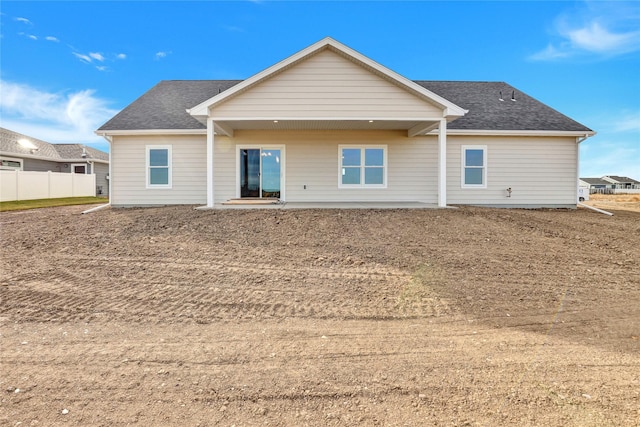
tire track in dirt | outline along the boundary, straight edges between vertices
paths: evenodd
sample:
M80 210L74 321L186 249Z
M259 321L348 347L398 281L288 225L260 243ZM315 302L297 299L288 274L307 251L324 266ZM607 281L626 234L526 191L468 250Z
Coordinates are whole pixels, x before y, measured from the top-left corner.
M407 272L375 266L349 267L335 266L298 268L291 266L221 260L193 261L169 258L151 260L141 257L92 258L60 254L54 257L57 265L67 265L44 274L27 274L15 276L5 298L9 302L1 312L5 315L14 315L17 321L64 321L106 318L159 322L168 319L181 322L209 323L215 321L238 319L297 318L388 319L440 315L448 305L442 299L421 297L400 304L399 297L412 278Z

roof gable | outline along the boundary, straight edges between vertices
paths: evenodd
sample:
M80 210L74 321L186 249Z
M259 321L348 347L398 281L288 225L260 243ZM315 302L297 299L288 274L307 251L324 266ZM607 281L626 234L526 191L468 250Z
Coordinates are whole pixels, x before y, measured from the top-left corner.
M628 183L635 184L640 184L640 182L631 178L627 177L610 175L605 175L607 176L602 177L602 179L611 183L620 184L624 184Z
M324 51L328 50L343 57L376 75L431 104L435 105L443 110L443 116L456 117L463 116L466 111L448 100L413 82L329 37L320 41L253 76L245 80L228 90L214 96L188 110L191 115L205 117L209 115L209 109L226 101L295 66Z
M28 157L57 162L70 161L78 161L95 160L108 161L109 157L108 153L80 144L54 144L21 134L4 128L0 128L0 152L7 155L13 155L17 157ZM27 139L34 148L27 148L18 142L23 139Z

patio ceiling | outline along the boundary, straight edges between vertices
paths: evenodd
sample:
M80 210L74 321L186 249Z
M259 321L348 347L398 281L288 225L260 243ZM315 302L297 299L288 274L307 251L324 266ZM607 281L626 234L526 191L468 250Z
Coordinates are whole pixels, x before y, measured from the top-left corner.
M435 119L429 120L395 120L391 119L349 120L328 119L318 120L276 120L270 119L256 120L252 119L250 120L228 120L214 121L214 129L218 135L233 136L233 132L237 130L267 130L271 131L328 130L400 130L407 131L409 138L420 134L424 134L438 127L440 121Z

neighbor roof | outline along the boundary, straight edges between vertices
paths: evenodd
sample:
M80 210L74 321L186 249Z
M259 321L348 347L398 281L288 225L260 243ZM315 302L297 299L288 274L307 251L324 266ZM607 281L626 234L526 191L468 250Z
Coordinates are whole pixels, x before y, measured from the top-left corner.
M92 160L109 161L109 154L96 149L82 144L54 144L21 134L4 128L0 128L0 152L20 156L24 155L54 161L83 161ZM37 148L34 149L25 147L18 142L23 139L27 140ZM83 151L86 153L86 157L82 157Z
M615 183L629 183L640 184L640 181L638 181L628 177L616 176L610 175L606 175L606 176L602 178L607 178L613 181L615 181Z
M579 178L580 180L585 182L591 185L610 185L611 183L602 179L603 178Z
M468 110L467 114L449 123L447 129L474 130L560 131L592 132L592 130L511 86L503 82L429 81L419 80L415 83L461 107ZM186 110L201 103L241 82L241 80L173 80L160 82L98 129L98 131L123 130L205 130L207 124L190 115Z

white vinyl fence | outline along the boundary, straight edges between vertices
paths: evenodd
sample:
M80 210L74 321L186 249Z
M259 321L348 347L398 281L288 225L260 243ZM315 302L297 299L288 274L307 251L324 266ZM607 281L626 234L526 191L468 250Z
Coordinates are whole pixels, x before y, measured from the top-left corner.
M12 171L0 170L0 201L28 200L54 198L96 196L96 182L94 174L84 174L49 172L23 171Z

